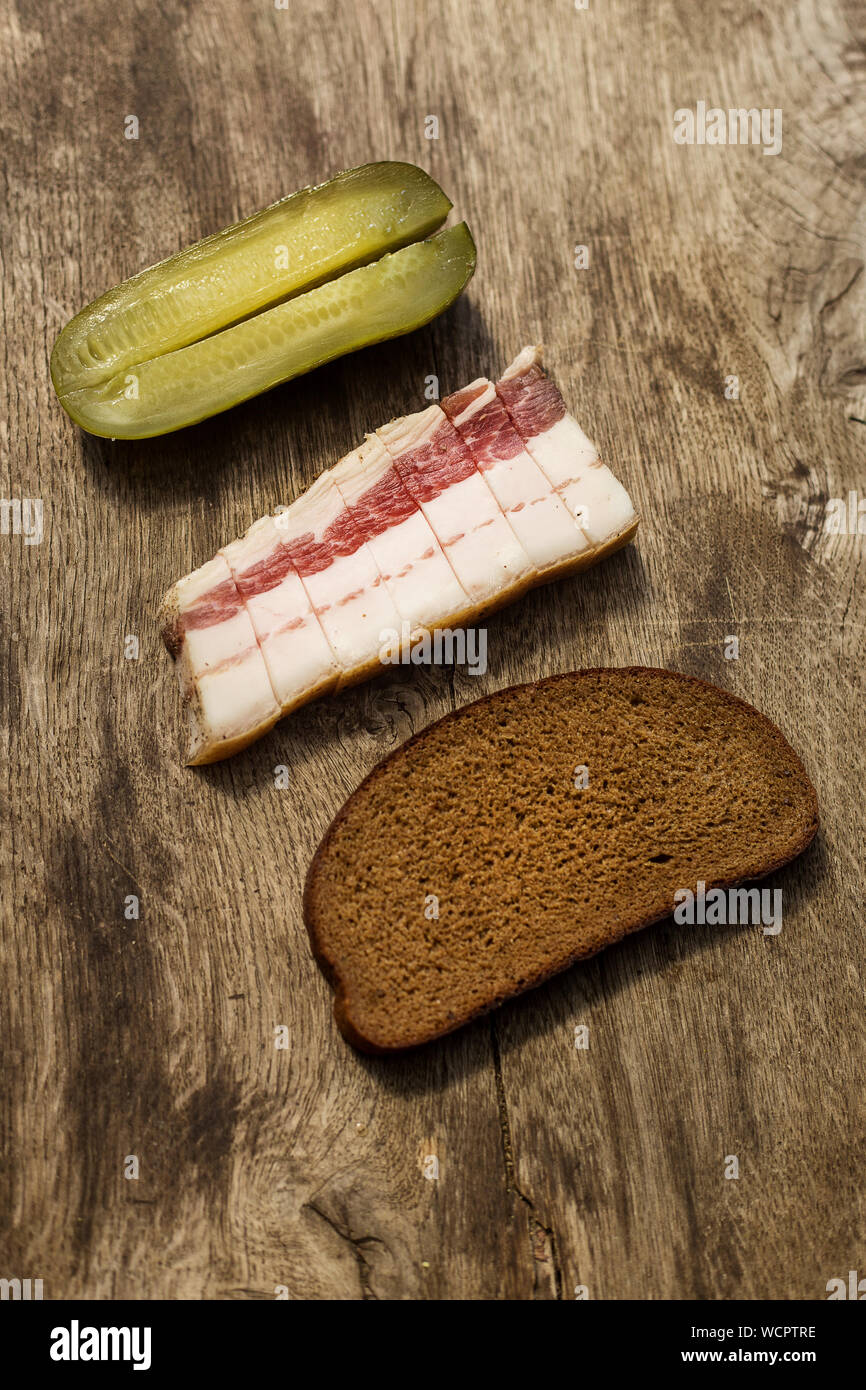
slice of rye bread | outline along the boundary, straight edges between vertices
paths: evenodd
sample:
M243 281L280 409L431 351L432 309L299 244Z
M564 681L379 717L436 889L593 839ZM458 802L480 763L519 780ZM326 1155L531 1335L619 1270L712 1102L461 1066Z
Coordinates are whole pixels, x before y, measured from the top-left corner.
M337 814L314 857L305 886L304 912L314 954L336 989L335 1018L346 1039L362 1051L382 1053L413 1047L439 1037L639 928L671 915L679 889L726 887L765 876L807 848L818 828L818 798L802 764L777 727L743 700L700 680L660 669L626 668L580 671L500 691L450 714L414 737L377 766Z

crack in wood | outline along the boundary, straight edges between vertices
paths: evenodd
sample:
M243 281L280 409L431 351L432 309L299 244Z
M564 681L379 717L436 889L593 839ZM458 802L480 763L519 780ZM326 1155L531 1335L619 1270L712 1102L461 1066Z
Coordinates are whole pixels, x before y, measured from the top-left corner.
M242 1287L233 1287L220 1290L218 1296L221 1298L235 1300L246 1299L252 1301L272 1301L274 1296L264 1290Z
M555 1234L552 1225L545 1224L536 1213L535 1203L519 1186L516 1177L510 1122L495 1021L491 1017L490 1030L495 1082L505 1176L506 1191L526 1207L527 1225L531 1257L533 1261L534 1293L539 1289L538 1264L551 1261L556 1300L563 1300L563 1280Z
M378 1297L372 1289L371 1278L371 1267L363 1252L364 1248L377 1244L387 1249L385 1242L378 1237L371 1235L357 1237L353 1236L348 1228L343 1228L320 1207L313 1200L302 1203L302 1209L307 1208L320 1217L343 1240L351 1247L358 1266L362 1300L367 1301L378 1301Z

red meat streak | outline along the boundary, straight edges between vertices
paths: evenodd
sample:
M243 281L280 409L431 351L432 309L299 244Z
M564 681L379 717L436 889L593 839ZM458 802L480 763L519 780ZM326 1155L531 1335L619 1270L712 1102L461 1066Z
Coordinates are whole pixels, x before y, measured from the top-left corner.
M476 473L476 463L451 423L446 417L425 443L401 453L395 460L395 466L406 489L418 505L432 501L451 486Z
M524 441L529 441L553 427L567 412L564 401L556 385L534 364L519 376L496 384L496 391L505 403L508 412ZM557 494L563 494L569 485L580 480L580 473L555 486ZM589 462L587 467L597 469L605 466L600 458Z
M546 432L567 414L565 403L555 383L545 375L537 364L532 364L526 371L511 379L499 381L496 385L497 392L505 404L518 433L524 440L528 440Z
M525 450L525 441L516 430L500 393L473 415L458 422L458 418L486 389L486 383L476 387L467 387L442 401L442 408L455 425L464 441L471 451L480 469L484 472L495 464L516 457ZM526 401L515 392L515 397L522 401L524 419L532 421L535 432L535 422L549 418L552 413L552 405L542 403L536 412L531 401ZM549 492L526 502L522 501L507 509L511 514L548 500ZM523 396L534 394L533 383L528 382ZM562 414L566 410L562 402ZM548 381L541 375L542 382ZM519 379L525 382L525 376Z
M480 387L464 389L442 400L442 408L455 426L481 470L489 469L493 464L511 459L523 452L524 444L512 423L503 402L496 397L471 416L458 422L458 418L486 389L486 383Z
M234 579L228 579L215 586L179 617L181 635L187 631L201 629L229 620L243 607L243 602L238 592Z
M428 502L476 471L475 459L448 418L424 444L401 454L378 482L332 522L318 540L311 531L291 540L283 540L266 556L233 580L222 582L181 616L181 632L213 626L234 616L245 600L276 587L292 568L302 577L321 572L338 558L354 554L365 541L406 520L423 502ZM522 442L508 423L508 414L491 403L471 421L473 450L482 448L489 460L512 457L523 448ZM565 413L564 402L553 384L535 368L541 386L533 384L530 394L543 396L544 414L531 412L519 391L510 393L519 400L521 419L550 419L550 424L532 427L533 434L547 428ZM464 390L448 398L451 413L459 413L480 392ZM559 403L559 415L553 416L553 405L543 387L550 387ZM350 593L340 603L359 596ZM422 559L434 553L431 547Z

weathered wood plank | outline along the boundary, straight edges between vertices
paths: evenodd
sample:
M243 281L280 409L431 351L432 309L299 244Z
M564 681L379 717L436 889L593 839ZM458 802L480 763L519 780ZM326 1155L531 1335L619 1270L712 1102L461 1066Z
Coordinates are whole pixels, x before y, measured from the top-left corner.
M495 3L481 0L235 6L226 0L164 12L90 2L52 11L21 1L3 16L3 496L43 499L43 543L0 535L7 618L0 632L4 969L0 1273L45 1278L47 1296L270 1298L281 1285L294 1297L570 1298L581 1284L595 1297L815 1297L851 1264L865 1211L855 1176L862 1124L860 787L863 779L863 537L824 531L827 502L862 487L866 411L863 18L853 0L715 7ZM645 662L696 673L742 694L780 723L803 754L823 800L823 836L802 862L778 877L786 915L780 936L658 927L417 1056L390 1062L358 1059L334 1032L328 990L309 956L298 897L313 847L339 804L378 759L440 714L491 689L576 666ZM273 505L294 495L374 424L422 403L426 377L450 390L539 338L572 406L630 489L644 518L637 546L586 575L536 593L489 623L489 672L403 671L305 710L234 762L194 773L178 764L178 703L153 616L164 587ZM71 427L49 389L46 356L65 317L116 280L296 187L372 158L415 159L439 178L477 235L480 268L467 294L445 317L410 338L354 356L181 435L131 446L89 439ZM696 103L783 109L782 152L675 144L672 113ZM740 1180L723 1177L728 1154L740 1157ZM579 1023L590 1026L590 1050L574 1048ZM140 638L139 659L124 659L126 635ZM128 114L140 119L138 141L123 138ZM123 1177L127 1155L140 1159L139 1180ZM129 894L140 898L140 920L123 916Z

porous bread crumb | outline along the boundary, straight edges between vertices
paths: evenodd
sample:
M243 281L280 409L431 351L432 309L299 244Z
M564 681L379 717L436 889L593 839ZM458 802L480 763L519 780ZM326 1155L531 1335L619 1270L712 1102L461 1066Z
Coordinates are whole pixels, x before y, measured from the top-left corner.
M404 745L375 769L338 814L312 862L305 895L305 916L315 954L337 989L334 1014L347 1039L366 1051L392 1051L432 1040L622 937L671 913L677 889L734 885L768 874L804 850L818 829L817 797L800 761L776 726L744 701L701 681L663 670L628 668L577 672L498 692L445 717ZM589 785L576 787L576 769L586 766ZM438 900L438 916L424 910L430 894Z

